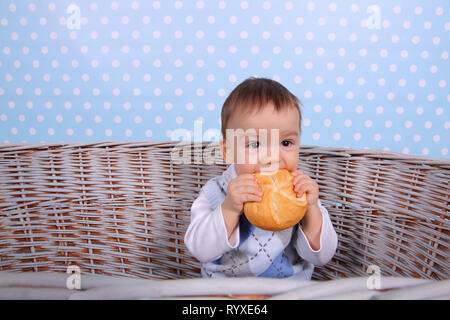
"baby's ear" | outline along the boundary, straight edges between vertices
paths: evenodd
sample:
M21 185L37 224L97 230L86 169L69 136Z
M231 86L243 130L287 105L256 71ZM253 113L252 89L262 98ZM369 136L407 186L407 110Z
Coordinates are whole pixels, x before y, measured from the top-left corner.
M226 142L227 141L222 138L219 143L220 143L220 147L222 155L222 157L225 162L225 163L229 164L233 163L233 158L230 152L230 149L227 148Z

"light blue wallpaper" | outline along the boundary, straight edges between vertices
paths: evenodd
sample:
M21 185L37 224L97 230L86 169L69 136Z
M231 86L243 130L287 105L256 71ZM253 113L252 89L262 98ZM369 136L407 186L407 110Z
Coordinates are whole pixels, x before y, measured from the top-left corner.
M170 140L178 128L193 133L196 119L200 135L220 131L220 111L227 94L240 82L250 76L263 76L278 80L299 97L303 104L303 127L302 144L343 147L383 149L410 154L449 158L449 67L448 54L450 46L450 2L429 0L377 1L96 1L46 1L0 0L0 142L85 142L105 140Z

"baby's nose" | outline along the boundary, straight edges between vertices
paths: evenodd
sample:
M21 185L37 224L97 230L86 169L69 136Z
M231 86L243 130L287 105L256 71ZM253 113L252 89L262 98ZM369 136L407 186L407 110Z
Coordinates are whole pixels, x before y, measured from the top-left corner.
M273 171L278 169L279 159L279 152L274 148L269 151L268 149L265 153L264 150L260 156L260 164L263 170L264 167L265 168L270 171Z

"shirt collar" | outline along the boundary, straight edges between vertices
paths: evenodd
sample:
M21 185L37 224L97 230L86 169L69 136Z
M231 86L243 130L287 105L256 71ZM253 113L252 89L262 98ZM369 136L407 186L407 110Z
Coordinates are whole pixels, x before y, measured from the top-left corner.
M235 168L235 164L233 163L224 171L223 175L223 179L224 185L223 185L225 192L227 189L228 183L233 179L237 177L237 173Z

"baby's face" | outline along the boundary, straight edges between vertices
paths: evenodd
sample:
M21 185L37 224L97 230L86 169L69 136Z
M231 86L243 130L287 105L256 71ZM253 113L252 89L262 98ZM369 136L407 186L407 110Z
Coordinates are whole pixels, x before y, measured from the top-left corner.
M299 114L296 108L287 108L277 112L271 102L259 112L255 112L251 114L234 115L230 118L227 129L227 139L226 144L222 144L222 153L227 163L235 163L236 171L238 175L246 173L269 172L284 168L290 171L297 170L299 150Z

